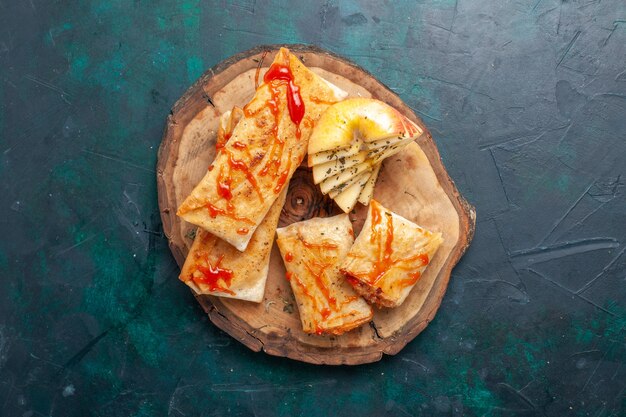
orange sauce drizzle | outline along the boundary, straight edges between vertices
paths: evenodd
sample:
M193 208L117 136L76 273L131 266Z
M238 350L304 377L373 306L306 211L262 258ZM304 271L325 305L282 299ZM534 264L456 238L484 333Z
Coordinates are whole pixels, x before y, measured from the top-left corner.
M337 310L337 301L335 297L331 295L329 289L323 281L322 276L327 268L331 267L331 264L325 264L317 261L313 261L314 266L306 262L304 264L310 274L314 277L316 285L330 306L335 310ZM322 315L325 320L324 315L322 311Z
M282 189L283 188L288 177L290 173L292 160L292 153L290 149L289 153L287 165L281 173L279 177L276 185L274 189L274 193L279 194Z
M320 243L312 243L305 240L303 236L299 233L298 234L298 239L302 245L309 249L337 249L339 245L325 241Z
M264 176L271 172L273 177L276 177L282 161L282 157L285 143L283 139L279 138L278 133L278 128L280 120L280 93L279 84L271 82L267 84L271 95L270 99L266 101L266 105L273 117L274 123L272 128L273 140L270 150L268 153L267 160L264 166L260 172L260 176Z
M244 151L248 159L251 160L253 159L251 154L249 150L247 145L238 141L234 141L233 143L232 141L232 147L235 149L242 151Z
M232 135L232 131L224 134L224 140L216 142L216 148L218 152L224 152L227 157L228 166L225 169L224 165L220 166L219 174L216 181L217 193L219 197L227 201L227 205L226 210L217 207L210 202L205 203L205 207L208 209L209 213L212 218L222 215L229 217L235 220L243 221L254 226L254 222L246 218L237 216L234 212L234 207L231 201L233 196L232 191L233 182L232 173L233 170L241 171L250 183L262 202L264 199L255 177L250 171L246 162L235 158L231 151L225 147ZM239 150L245 150L250 158L250 155L246 145L238 141L232 143L233 148ZM240 228L237 232L240 234L247 234L247 228ZM211 171L214 169L214 166L212 163L207 170ZM245 229L246 232L241 232Z
M296 126L296 137L301 138L300 124L303 120L306 127L312 125L312 120L304 118L305 112L305 106L301 96L300 87L294 83L294 78L289 65L273 63L263 77L263 81L268 87L271 97L266 101L265 106L273 116L274 122L272 129L274 139L267 157L265 164L258 174L262 176L270 174L277 180L273 190L276 195L283 189L291 170L291 148L285 167L281 170L285 141L278 138L278 129L280 120L281 86L286 85L287 93L287 106L291 120ZM228 159L228 171L221 168L217 180L217 194L227 201L227 210L219 209L209 202L205 205L214 219L217 215L226 215L238 220L242 219L233 214L234 208L230 201L233 197L232 190L233 184L232 171L237 170L242 172L262 202L265 201L255 177L250 170L248 164L234 156L225 146L233 132L224 133L224 140L216 143L217 152L225 152ZM248 159L252 159L246 145L237 141L231 144L234 149L246 151ZM263 109L263 107L253 112L247 104L243 110L245 116L250 118ZM258 88L258 84L261 65L266 53L264 53L257 68L255 76L255 87ZM211 164L209 171L214 168Z
M219 208L215 206L209 202L204 204L212 218L216 218L219 214L231 218L235 220L244 222L251 225L255 225L255 223L248 218L242 217L236 215L231 211L227 211L223 209Z
M221 140L219 134L216 143L216 151L219 152L226 144L232 135L232 131L228 131L230 132L226 132Z
M272 133L273 139L270 149L266 157L266 161L258 175L264 176L270 174L275 178L279 178L279 170L282 163L282 158L284 151L285 141L278 136L278 128L280 120L280 104L281 100L280 87L281 83L272 82L268 82L264 79L268 87L271 98L265 101L265 106L253 111L247 106L244 107L244 114L248 117L252 117L265 108L269 110L273 117ZM279 187L277 185L275 189Z
M397 284L402 288L406 287L407 286L413 285L418 281L422 274L418 271L414 272L416 273L411 274L409 278L406 278L398 281Z
M377 246L377 255L371 271L365 278L369 284L374 285L381 280L387 271L393 266L403 263L412 263L419 260L422 267L429 264L429 258L427 253L422 253L401 259L392 260L393 250L392 246L394 235L393 221L391 213L383 212L379 203L372 202L370 206L371 214L371 231L370 242ZM415 284L421 276L421 272L417 271L408 278L397 281L400 287L409 286ZM403 269L413 269L416 265L413 264L407 267L398 266ZM356 285L355 279L351 277L347 280L353 285ZM382 229L387 229L383 239ZM386 218L383 226L383 215Z
M319 104L328 105L332 105L338 102L334 100L324 100L316 96L309 96L309 100L314 103Z
M308 289L296 274L288 271L286 274L286 278L291 282L295 282L305 296L310 299L312 304L315 311L318 311L317 298L312 295Z
M228 162L231 169L237 170L242 172L257 194L262 203L264 202L264 198L261 192L255 177L249 169L247 164L244 161L234 158L233 154L226 149L223 151L226 152L228 157Z
M384 243L381 233L383 215L378 204L372 203L371 208L372 217L371 224L371 231L370 242L377 245L377 256L372 269L368 276L369 284L374 284L381 279L393 263L391 257L393 252L392 245L394 233L392 219L388 218L386 222L387 223L385 240ZM390 217L385 213L385 217Z
M416 255L412 256L396 261L396 263L402 262L409 263L417 261L420 261L421 265L424 266L429 264L429 257L427 253L421 253Z
M217 180L217 192L219 196L229 201L232 197L231 187L232 179L230 175L224 175L224 171L223 166L221 166L219 172Z
M300 125L306 128L310 128L311 129L315 126L315 122L310 118L309 117L305 117ZM299 136L298 137L299 139Z
M312 261L304 261L303 264L313 278L316 285L306 288L303 282L292 273L287 272L287 279L295 283L301 289L303 294L309 299L315 312L319 312L321 320L317 321L313 317L313 324L315 327L315 333L322 334L324 331L323 323L330 317L333 312L340 312L344 305L351 303L358 299L358 296L348 296L338 301L324 280L324 274L327 269L333 267L333 263L326 263L316 259L325 258L322 251L329 250L336 250L339 246L330 242L312 243L307 241L298 233L298 241L306 248L310 250L316 255ZM290 251L285 254L285 261L290 263L293 259L293 255ZM321 293L321 297L311 292L311 288L315 288L317 292ZM294 276L298 279L294 281Z

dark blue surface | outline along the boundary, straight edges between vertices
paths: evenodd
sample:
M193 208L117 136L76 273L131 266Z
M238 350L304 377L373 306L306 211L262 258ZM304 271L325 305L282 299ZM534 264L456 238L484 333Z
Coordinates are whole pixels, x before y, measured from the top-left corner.
M484 0L300 2L273 1L28 1L0 2L0 416L181 416L470 415L626 416L626 195L626 3L622 0ZM165 119L173 103L205 69L244 49L267 43L314 43L357 62L397 92L429 125L452 179L479 213L475 241L453 274L449 288L435 321L399 354L375 364L349 368L315 367L250 351L211 325L177 276L178 271L162 234L157 204L154 165Z

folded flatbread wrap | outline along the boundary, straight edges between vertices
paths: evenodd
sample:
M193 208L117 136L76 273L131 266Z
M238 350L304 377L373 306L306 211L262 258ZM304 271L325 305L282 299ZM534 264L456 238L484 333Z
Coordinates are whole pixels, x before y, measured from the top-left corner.
M443 240L441 233L433 233L388 210L375 200L372 199L363 228L340 268L357 292L370 302L381 307L395 307L402 304L429 264Z
M334 217L326 218L315 218L277 229L277 242L287 270L286 276L294 293L304 331L308 333L327 333L339 335L371 320L373 313L371 308L351 287L344 278L338 267L345 257L354 240L351 222L345 213Z
M305 156L311 130L323 111L330 105L344 98L347 94L312 72L285 48L281 48L252 99L243 109L243 114L227 143L222 148L205 176L178 209L177 214L187 221L197 225L231 244L240 251L245 250L253 234L282 190L286 187L294 172Z

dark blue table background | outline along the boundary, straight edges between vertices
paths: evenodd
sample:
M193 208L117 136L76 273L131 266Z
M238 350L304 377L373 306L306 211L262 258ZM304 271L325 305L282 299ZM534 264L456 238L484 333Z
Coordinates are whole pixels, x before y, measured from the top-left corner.
M626 195L626 3L622 0L488 0L288 2L284 1L53 1L1 1L0 5L0 416L176 416L475 415L626 416ZM431 129L452 179L477 209L478 221L474 243L452 275L450 287L435 321L397 356L360 367L318 367L251 352L210 324L178 276L162 232L156 198L155 163L165 119L173 103L203 71L231 55L263 43L313 43L347 57L373 73L402 97Z

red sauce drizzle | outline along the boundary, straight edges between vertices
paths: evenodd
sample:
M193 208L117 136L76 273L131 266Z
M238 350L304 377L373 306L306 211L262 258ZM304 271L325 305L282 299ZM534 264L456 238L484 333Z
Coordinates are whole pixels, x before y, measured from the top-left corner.
M346 281L352 285L354 287L355 287L359 284L359 280L349 275L346 275L345 277Z
M300 88L293 83L293 75L290 70L289 66L273 63L264 76L264 82L271 85L273 81L287 81L287 104L291 120L294 124L299 125L305 113L305 107L300 92Z
M239 228L237 231L237 233L241 235L245 235L248 234L249 230L248 228Z
M247 145L238 141L234 141L232 144L232 147L238 150L243 151L244 151L248 160L252 160L253 159L252 155L249 150Z
M226 144L232 135L232 131L225 133L222 140L221 141L218 134L218 139L216 143L216 151L219 152Z
M215 218L220 214L224 214L226 213L225 211L221 209L216 207L209 202L208 201L205 205L206 208L208 209L210 217Z
M232 179L229 175L225 177L223 167L220 167L219 174L217 180L217 192L219 196L229 201L232 197L231 187Z
M292 262L293 258L293 254L291 252L287 252L285 255L285 261L288 262Z
M193 277L193 271L192 274L193 280L198 283L201 283L209 286L210 291L218 291L230 294L231 295L235 295L235 293L229 289L233 276L233 272L228 269L220 267L220 265L224 256L223 254L213 266L207 259L206 262L208 266L204 266L196 263L196 270L202 273L203 277ZM220 283L220 280L224 282L225 286Z
M244 107L244 113L247 117L251 117L265 108L269 110L274 119L274 123L272 127L272 131L274 139L268 152L265 157L266 161L259 172L260 176L270 175L278 180L274 188L274 193L279 193L282 189L287 181L291 168L291 152L287 162L287 167L281 171L281 167L283 160L285 141L278 136L278 129L280 121L281 96L281 87L286 84L287 90L287 106L291 120L296 126L296 137L300 139L300 123L304 120L305 108L299 86L294 84L293 75L289 66L273 63L263 77L264 83L268 86L270 97L265 103L265 106L253 111L247 106ZM258 67L255 82L258 82L258 77L260 69Z

